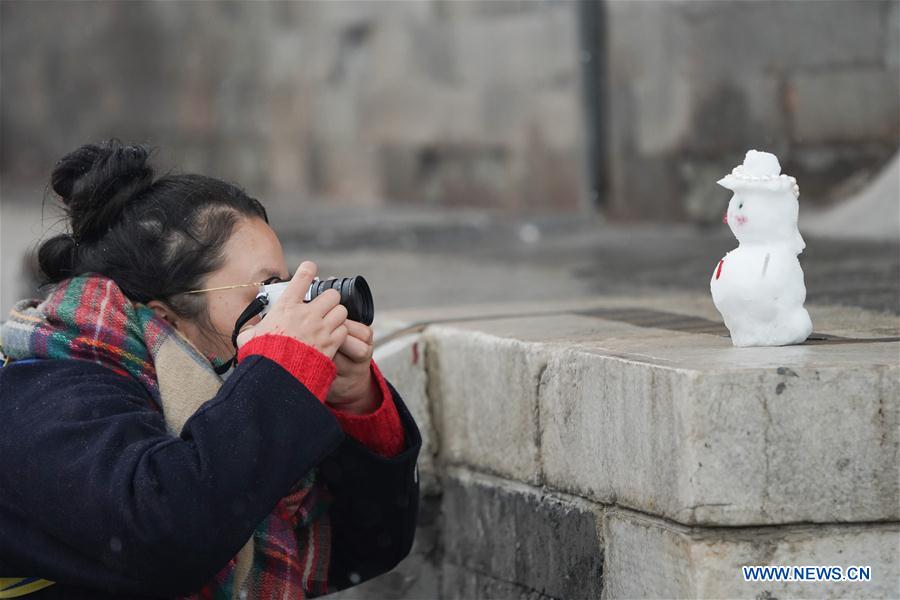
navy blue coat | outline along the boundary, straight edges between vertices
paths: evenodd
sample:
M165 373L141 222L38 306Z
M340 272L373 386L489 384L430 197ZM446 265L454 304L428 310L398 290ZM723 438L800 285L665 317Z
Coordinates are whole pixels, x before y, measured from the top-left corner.
M307 388L271 359L253 354L240 363L215 396L188 419L179 437L167 433L162 415L150 407L148 394L139 383L92 362L80 360L42 360L0 368L0 577L38 576L58 583L25 599L170 597L194 592L213 577L243 545L260 522L301 477L315 466L333 494L329 590L336 591L386 572L410 552L420 503L416 462L422 441L416 424L395 389L391 389L405 433L405 448L397 457L382 457L343 433L333 415Z

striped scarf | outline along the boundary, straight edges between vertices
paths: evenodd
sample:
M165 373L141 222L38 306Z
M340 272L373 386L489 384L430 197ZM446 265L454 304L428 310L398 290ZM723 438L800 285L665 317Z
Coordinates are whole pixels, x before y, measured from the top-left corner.
M178 436L186 420L205 402L214 396L223 382L211 365L212 357L205 356L189 341L145 305L131 302L112 279L95 274L86 274L61 281L43 302L35 299L18 301L0 332L3 353L10 359L39 358L88 360L109 368L122 375L136 379L148 392L150 406L163 414L169 433ZM316 472L313 468L277 505L258 527L242 549L199 591L185 598L225 600L240 598L303 598L327 593L327 574L331 537L328 509L332 499L324 485L316 482Z

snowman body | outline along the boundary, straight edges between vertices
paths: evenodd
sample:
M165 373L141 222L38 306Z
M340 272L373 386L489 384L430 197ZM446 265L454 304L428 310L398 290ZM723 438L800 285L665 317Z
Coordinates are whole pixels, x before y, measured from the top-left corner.
M721 314L735 346L777 346L801 343L813 332L811 320L804 306L806 295L803 272L797 257L805 246L798 229L799 191L793 179L780 174L780 168L774 155L750 151L742 167L750 166L751 175L740 167L719 183L734 190L726 216L726 221L739 242L739 246L725 255L714 268L710 282L710 288L714 304Z
M802 268L792 248L785 244L760 245L743 244L727 253L714 270L710 283L713 300L731 334L734 346L776 346L800 343L807 339L812 330L812 322L804 306L806 293Z

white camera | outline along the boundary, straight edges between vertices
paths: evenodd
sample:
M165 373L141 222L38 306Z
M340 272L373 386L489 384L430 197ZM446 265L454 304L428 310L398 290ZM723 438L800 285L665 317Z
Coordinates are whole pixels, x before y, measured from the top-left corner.
M371 325L374 319L374 304L370 289L365 279L361 276L335 278L324 280L314 279L304 297L304 302L309 302L328 289L336 289L340 294L340 303L347 308L349 319L360 322L366 325ZM263 309L257 314L264 316L291 282L280 282L262 286L256 298L263 303Z

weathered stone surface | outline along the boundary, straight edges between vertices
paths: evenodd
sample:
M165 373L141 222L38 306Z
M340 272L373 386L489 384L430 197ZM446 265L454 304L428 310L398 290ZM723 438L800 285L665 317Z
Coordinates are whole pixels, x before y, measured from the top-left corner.
M722 325L699 315L711 314L686 304L682 314L672 302L663 310L634 307L630 310L599 302L594 309L577 309L580 314L539 315L460 322L427 329L430 386L443 459L531 483L546 483L554 488L664 516L685 524L740 525L803 522L854 522L898 519L897 417L900 388L896 338L852 339L862 330L840 311L813 311L818 330L845 337L805 345L776 348L733 348Z
M632 358L568 351L553 357L545 372L541 394L541 450L544 475L548 485L691 523L722 524L853 521L897 519L897 368L883 364L853 368L825 368L773 365L754 369L751 364L736 364L718 373L679 369ZM773 360L780 351L771 348Z
M718 74L736 70L738 75L748 70L822 69L858 64L875 63L881 61L882 25L888 2L867 2L862 4L853 0L838 0L824 3L813 0L802 0L789 2L770 1L725 3L710 10L710 5L690 2L665 3L671 20L689 23L691 39L681 41L697 56L703 58L703 67Z
M503 339L445 327L433 327L426 334L430 396L441 398L435 409L435 427L442 433L440 448L442 460L474 466L521 481L535 483L539 481L538 460L537 393L546 358L538 348L515 340Z
M577 73L577 30L575 5L568 3L559 3L555 5L530 4L535 10L525 10L496 19L457 19L455 28L458 68L463 83L485 86L496 82L513 83L522 90L533 90L540 87L549 87L567 75ZM516 48L517 52L509 52L509 48Z
M396 339L376 348L373 358L385 376L397 390L417 423L422 439L422 446L418 460L420 475L420 487L424 493L436 492L438 483L435 472L434 457L437 451L436 434L432 423L431 410L427 393L426 353L428 348L419 334L413 334Z
M609 115L609 178L612 192L607 200L614 216L649 218L663 222L685 219L714 222L713 198L707 197L717 178L699 177L688 167L718 164L719 172L727 172L748 148L763 147L778 154L781 161L800 180L808 201L824 204L841 198L834 190L856 172L871 168L888 158L897 142L897 20L895 2L858 2L840 0L831 2L606 2L610 87L605 109ZM798 171L797 163L813 165L807 170ZM834 160L820 160L823 154L836 154Z
M691 83L682 66L684 58L684 43L689 37L686 25L683 21L673 18L670 4L658 2L644 2L634 3L612 2L607 4L609 24L609 55L608 59L611 88L610 101L616 116L612 124L623 136L633 142L633 150L643 156L654 156L677 145L688 132L691 121ZM621 144L626 147L632 144L622 139Z
M828 142L843 142L855 140L879 140L895 144L900 130L900 116L897 109L900 92L900 70L877 67L863 68L856 67L822 72L799 73L791 81L796 105L795 109L793 137L801 143Z
M58 3L2 2L4 58L4 89L11 92L4 104L3 179L45 183L49 168L61 155L109 130L125 140L150 140L174 166L239 182L259 196L291 198L269 214L285 214L316 197L361 206L427 201L454 206L462 203L518 211L520 190L534 186L526 171L500 173L501 194L480 179L484 170L497 180L494 149L524 162L530 143L522 133L538 127L540 136L562 146L561 154L579 153L581 114L579 110L576 3L490 2L477 6L468 3L346 1L219 4L203 3L180 8L152 2L134 2L125 11L97 5L75 8ZM456 188L455 193L436 193L428 177L416 177L417 193L394 197L393 173L382 163L381 150L389 146L411 155L452 144L473 151L465 168L437 183ZM562 96L573 108L562 127L547 127L543 114L557 109L537 97L546 93ZM571 191L580 173L570 167L558 174L575 180L563 189L570 196L557 203L558 194L542 195L537 209L568 209L578 204ZM496 84L508 89L505 120L498 128ZM39 135L43 131L65 131L65 135ZM460 169L458 156L447 168ZM157 48L152 56L138 48Z
M628 511L611 509L605 518L606 557L603 598L753 598L764 599L788 597L807 598L897 598L897 566L900 555L897 542L900 531L898 524L797 526L736 529L719 528L713 529L689 528ZM871 582L744 582L741 566L758 566L871 566Z
M714 180L679 173L684 164L721 161L724 170L752 144L778 151L784 165L813 160L824 151L838 158L819 162L800 179L811 199L827 195L836 184L885 160L896 145L896 117L884 103L896 102L896 90L869 81L859 103L842 73L856 70L895 74L899 62L896 1L605 2L606 28L584 22L583 3L505 0L481 2L356 2L198 3L176 8L169 3L131 2L127 10L110 10L104 2L69 7L66 3L2 2L3 44L4 101L3 172L5 181L46 182L48 168L63 154L109 130L125 140L150 140L172 166L237 181L268 201L269 213L285 215L319 198L363 207L402 203L489 207L510 214L583 209L583 154L594 109L612 136L593 141L608 152L594 166L612 182L608 214L669 222L678 219L709 220L715 211L695 207ZM610 85L586 104L582 80L588 65L609 65ZM437 152L437 177L427 167Z
M562 598L598 598L601 591L603 552L600 530L600 508L578 499L566 498L506 480L474 474L460 469L450 469L444 482L443 511L444 526L445 562L501 581L514 582L519 586L551 597Z
M815 324L830 337L805 345L777 348L733 348L708 298L668 296L664 298L618 298L550 305L479 307L476 314L496 316L465 321L465 308L440 309L440 316L457 321L428 327L418 341L427 341L425 372L412 357L413 335L387 344L381 362L413 396L428 397L440 440L437 465L441 481L439 540L430 551L404 561L400 571L371 582L360 597L524 598L721 597L896 597L899 531L897 510L897 406L900 394L896 317L830 307L810 307ZM869 566L873 582L808 583L744 582L741 567L756 565ZM434 318L425 310L390 319L389 329ZM527 461L507 450L524 447Z

